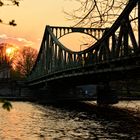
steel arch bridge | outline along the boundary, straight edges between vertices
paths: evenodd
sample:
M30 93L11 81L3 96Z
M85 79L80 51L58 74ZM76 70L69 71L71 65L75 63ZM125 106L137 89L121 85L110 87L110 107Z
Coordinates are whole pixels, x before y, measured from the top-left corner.
M27 83L29 87L35 87L43 85L48 85L54 87L64 87L68 85L85 84L97 83L104 82L104 83L125 78L132 78L140 77L140 42L140 0L129 0L129 1L125 8L118 18L110 28L84 28L64 27L60 27L46 26L45 32L43 38L39 53L35 64L28 78ZM62 36L74 32L78 32L82 33L87 34L96 39L98 41L87 49L78 52L72 51L62 44L59 40ZM130 19L130 15L133 11L134 7L138 9L137 16L135 19ZM134 22L135 28L133 25Z

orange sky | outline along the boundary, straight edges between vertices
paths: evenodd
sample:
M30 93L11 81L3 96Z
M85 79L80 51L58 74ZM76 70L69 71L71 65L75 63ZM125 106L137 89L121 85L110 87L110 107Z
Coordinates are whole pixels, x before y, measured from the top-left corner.
M55 26L71 26L75 25L75 22L71 20L71 21L66 19L67 15L62 11L72 12L74 9L78 9L80 3L75 0L21 0L20 5L19 7L15 6L4 6L0 7L0 13L1 17L0 17L4 22L8 22L12 20L13 19L15 19L17 26L13 27L7 25L1 24L0 25L0 43L5 42L7 42L15 44L19 46L28 46L33 47L39 49L42 39L44 32L44 30L46 25ZM81 43L86 44L86 41ZM77 48L74 45L73 48ZM78 48L80 47L77 44ZM75 40L73 40L75 44ZM84 46L82 47L86 47L88 46Z
M20 46L29 46L34 47L39 49L40 45L44 31L46 25L65 26L70 26L74 25L74 22L66 19L66 15L64 14L63 10L68 11L72 11L72 9L77 7L78 3L74 0L22 0L19 7L15 6L4 6L0 8L1 18L4 22L7 22L13 19L15 19L17 26L14 27L1 24L0 25L0 43L4 41L5 42L10 42L16 44Z

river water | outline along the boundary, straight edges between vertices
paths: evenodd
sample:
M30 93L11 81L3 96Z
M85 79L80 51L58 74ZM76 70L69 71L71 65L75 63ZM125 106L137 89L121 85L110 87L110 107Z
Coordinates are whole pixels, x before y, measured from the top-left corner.
M119 109L115 107L111 108L97 107L94 102L82 103L75 103L71 102L65 103L45 104L45 105L35 103L25 102L12 102L13 108L10 112L5 110L0 107L0 140L95 140L115 140L120 139L125 140L135 140L140 139L140 116L139 111L135 114L135 116L132 108L139 110L140 108L140 101L136 101L132 102L121 102L116 106L119 106ZM126 111L126 108L129 108L130 106L131 111Z

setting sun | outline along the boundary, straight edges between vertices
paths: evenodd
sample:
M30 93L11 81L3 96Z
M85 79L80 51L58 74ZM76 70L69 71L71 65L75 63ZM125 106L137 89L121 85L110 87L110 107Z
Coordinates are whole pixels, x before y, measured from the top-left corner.
M17 48L13 47L7 47L6 50L6 55L10 58L8 59L12 59L14 55L17 50Z
M13 49L11 48L7 48L6 51L6 53L9 57L12 53Z

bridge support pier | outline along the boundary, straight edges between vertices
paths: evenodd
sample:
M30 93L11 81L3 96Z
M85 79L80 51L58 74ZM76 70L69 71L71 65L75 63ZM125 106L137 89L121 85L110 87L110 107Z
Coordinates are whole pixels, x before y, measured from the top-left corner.
M105 105L114 104L118 103L118 97L116 92L114 91L116 90L112 90L110 86L108 85L110 84L103 84L98 86L97 95L97 104L100 105Z

